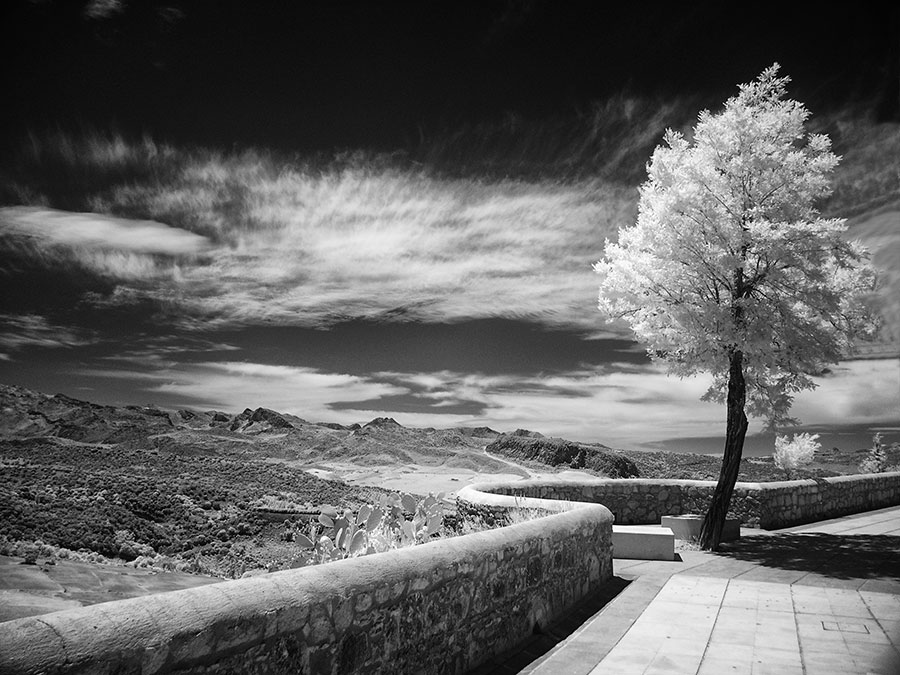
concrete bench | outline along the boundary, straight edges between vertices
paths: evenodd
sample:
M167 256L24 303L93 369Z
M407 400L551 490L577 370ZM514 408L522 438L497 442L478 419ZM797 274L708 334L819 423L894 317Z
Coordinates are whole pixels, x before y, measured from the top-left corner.
M612 537L613 547L613 558L622 559L660 560L671 561L675 559L674 546L675 537L673 531L667 527L614 525Z

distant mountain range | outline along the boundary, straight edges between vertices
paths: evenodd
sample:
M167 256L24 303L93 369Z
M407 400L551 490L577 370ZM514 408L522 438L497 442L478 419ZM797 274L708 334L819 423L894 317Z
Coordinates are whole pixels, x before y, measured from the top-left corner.
M62 394L48 395L17 386L0 384L0 440L49 439L79 444L114 445L131 450L148 449L178 453L225 455L235 453L263 458L301 461L305 463L339 460L362 464L445 464L490 470L501 470L503 466L486 457L473 464L469 451L482 448L501 434L487 427L441 429L404 427L391 418L378 417L364 424L343 425L324 422L311 422L295 416L260 407L233 414L218 411L166 410L153 406L107 406L79 400Z
M209 456L229 459L273 461L303 469L335 463L363 466L389 465L417 467L441 466L487 473L509 472L509 462L494 458L503 457L534 468L581 469L613 477L658 477L714 479L718 472L719 457L701 454L615 450L604 445L573 442L522 429L505 434L488 427L418 428L403 426L390 417L377 417L364 424L343 425L329 422L311 422L297 416L261 407L234 414L219 411L167 410L152 406L109 406L83 401L61 394L49 395L18 386L0 384L0 443L51 442L57 446L114 448L125 453L145 451L172 456ZM840 452L836 449L821 453L816 462L827 474L852 472L866 451ZM746 458L741 470L746 480L776 479L770 458Z

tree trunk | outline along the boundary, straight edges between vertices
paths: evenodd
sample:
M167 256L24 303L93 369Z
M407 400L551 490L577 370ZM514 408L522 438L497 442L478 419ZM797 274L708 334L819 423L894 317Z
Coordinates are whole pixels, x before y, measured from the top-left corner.
M743 371L743 353L737 350L731 354L727 396L727 425L723 459L718 480L709 509L702 524L699 545L703 550L716 550L720 543L723 528L740 467L743 446L748 425L748 421L744 410L746 399L746 384Z

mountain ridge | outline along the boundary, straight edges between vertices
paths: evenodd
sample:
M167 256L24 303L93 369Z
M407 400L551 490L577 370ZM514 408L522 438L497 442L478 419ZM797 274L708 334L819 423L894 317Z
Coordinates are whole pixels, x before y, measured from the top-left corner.
M367 422L347 425L323 421L310 421L292 414L279 412L265 407L245 408L242 412L233 414L219 410L200 410L184 408L171 410L153 405L131 405L116 406L99 404L60 393L50 394L20 386L0 383L0 437L18 436L33 437L51 435L65 438L71 427L78 423L83 432L91 437L106 440L105 431L114 434L116 430L140 422L146 424L148 429L156 430L160 428L183 429L215 429L250 434L316 428L352 433L364 430L408 430L426 433L454 433L466 438L493 438L502 433L485 426L436 428L432 427L406 427L390 417L376 417ZM540 434L518 429L515 433Z

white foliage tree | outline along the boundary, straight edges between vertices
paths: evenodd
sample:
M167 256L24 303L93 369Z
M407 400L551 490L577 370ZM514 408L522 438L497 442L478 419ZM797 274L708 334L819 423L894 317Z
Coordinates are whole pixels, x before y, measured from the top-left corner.
M809 464L813 461L815 454L821 447L818 434L812 435L807 433L795 434L791 440L787 436L777 435L775 441L774 462L777 467L785 471L790 478L800 468Z
M727 403L727 422L723 463L716 489L701 532L701 547L717 548L736 479L750 415L766 418L772 426L787 421L794 393L815 386L811 376L849 351L854 336L874 332L874 323L858 298L873 287L874 279L864 248L846 239L844 220L821 218L815 204L830 193L830 174L838 162L827 137L804 132L809 113L801 103L785 98L788 77L779 77L776 63L728 100L720 113L701 112L691 141L669 129L647 165L648 178L641 187L637 222L620 230L617 243L606 242L604 259L594 266L601 276L599 309L612 319L624 319L653 359L666 363L669 373L684 377L707 371L715 380L705 398Z
M887 470L887 453L882 441L883 437L880 432L873 435L872 447L866 457L860 465L859 469L861 473L880 473Z

